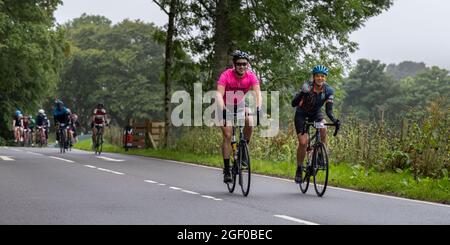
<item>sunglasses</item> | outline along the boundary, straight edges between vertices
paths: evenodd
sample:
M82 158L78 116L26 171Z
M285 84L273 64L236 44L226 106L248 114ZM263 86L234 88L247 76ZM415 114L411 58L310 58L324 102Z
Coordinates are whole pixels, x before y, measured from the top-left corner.
M248 63L247 62L243 62L243 63L238 62L236 63L235 64L236 67L243 66L247 66Z

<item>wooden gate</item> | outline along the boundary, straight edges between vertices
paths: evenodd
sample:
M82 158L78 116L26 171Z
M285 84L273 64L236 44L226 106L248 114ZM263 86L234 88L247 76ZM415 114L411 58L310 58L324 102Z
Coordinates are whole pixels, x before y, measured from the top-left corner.
M155 122L148 120L138 122L133 120L132 122L133 134L133 147L139 148L139 149L151 147L157 149L160 144L163 138L165 129L165 123L156 121Z

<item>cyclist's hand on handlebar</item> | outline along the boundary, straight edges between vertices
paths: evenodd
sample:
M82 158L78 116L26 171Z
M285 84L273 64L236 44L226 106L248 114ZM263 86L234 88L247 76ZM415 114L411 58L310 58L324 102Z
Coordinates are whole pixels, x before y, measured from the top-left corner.
M341 124L339 119L336 119L334 122L334 124L338 127L340 127Z
M339 131L341 124L341 123L337 118L334 122L334 123L336 126L335 133L334 131L334 136L336 136L338 131Z

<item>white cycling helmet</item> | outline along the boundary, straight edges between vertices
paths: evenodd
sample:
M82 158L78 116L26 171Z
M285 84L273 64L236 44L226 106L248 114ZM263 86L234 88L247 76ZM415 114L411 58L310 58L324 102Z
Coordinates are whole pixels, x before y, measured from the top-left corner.
M45 114L45 111L42 109L41 109L37 112L40 114Z

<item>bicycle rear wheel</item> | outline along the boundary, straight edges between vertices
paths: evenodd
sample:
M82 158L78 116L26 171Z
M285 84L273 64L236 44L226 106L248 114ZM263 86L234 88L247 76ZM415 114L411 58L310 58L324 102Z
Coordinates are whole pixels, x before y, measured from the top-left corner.
M314 174L314 184L315 190L318 196L321 197L325 192L327 187L329 170L329 165L328 158L325 146L321 143L315 150L314 155L315 153L315 161L313 162Z
M239 174L239 183L240 183L243 195L246 196L248 195L250 190L251 174L251 167L249 153L247 145L245 142L240 142L239 147L239 154L238 156L239 166L238 170Z

